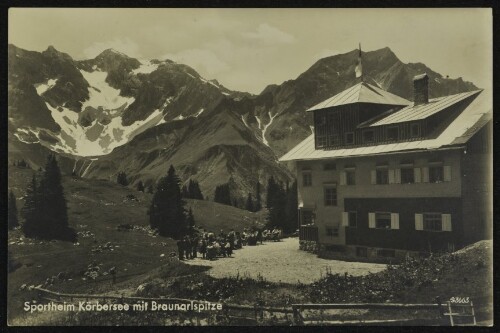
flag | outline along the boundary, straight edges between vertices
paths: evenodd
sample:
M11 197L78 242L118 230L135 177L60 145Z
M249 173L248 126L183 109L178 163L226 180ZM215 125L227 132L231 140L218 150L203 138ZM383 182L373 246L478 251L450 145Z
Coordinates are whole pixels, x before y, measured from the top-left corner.
M362 62L361 55L362 57L361 51L361 47L359 43L359 51L358 58L358 62L355 68L355 72L356 78L362 77Z

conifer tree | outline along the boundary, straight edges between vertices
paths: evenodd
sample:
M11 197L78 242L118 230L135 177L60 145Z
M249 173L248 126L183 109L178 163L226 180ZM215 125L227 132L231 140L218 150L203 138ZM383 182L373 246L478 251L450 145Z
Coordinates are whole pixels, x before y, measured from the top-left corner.
M27 237L32 237L44 239L56 239L72 241L76 241L76 233L69 227L66 202L62 185L62 179L59 167L56 159L54 155L49 155L47 161L42 177L38 184L35 174L26 191L25 204L22 210L22 215L25 221L23 225L23 231Z
M129 184L127 177L125 172L119 172L117 176L117 183L123 186L128 186Z
M254 206L253 202L252 195L251 193L248 193L248 195L245 207L247 211L253 212L254 210Z
M8 202L8 229L11 230L18 226L19 225L18 218L18 212L16 203L16 199L14 194L11 190L9 193Z
M175 168L171 165L168 171L167 176L160 179L158 183L157 190L154 195L151 206L149 211L151 227L157 229L160 235L176 238L179 238L185 235L187 231L186 216L184 207L185 203L182 198L180 184L180 180L175 173Z
M40 207L39 198L38 184L35 173L33 174L32 179L28 186L26 190L25 201L24 205L21 210L21 215L24 220L22 227L22 229L26 237L34 237L40 233L41 225L38 220L39 208Z
M151 184L147 187L146 192L152 194L154 193L153 185Z

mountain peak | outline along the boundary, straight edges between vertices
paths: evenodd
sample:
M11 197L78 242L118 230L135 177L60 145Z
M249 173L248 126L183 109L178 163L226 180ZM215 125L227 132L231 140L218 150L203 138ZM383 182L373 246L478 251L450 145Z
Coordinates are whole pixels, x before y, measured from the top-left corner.
M108 48L103 51L98 55L94 58L96 59L99 58L118 57L130 59L132 59L132 58L125 54L112 48Z

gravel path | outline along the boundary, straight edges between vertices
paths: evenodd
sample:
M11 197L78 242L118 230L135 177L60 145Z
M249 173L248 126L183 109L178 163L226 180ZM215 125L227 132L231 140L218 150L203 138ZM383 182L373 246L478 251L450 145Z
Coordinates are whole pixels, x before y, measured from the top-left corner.
M200 258L183 261L188 264L208 266L213 267L207 272L212 276L217 278L237 275L257 278L260 274L266 281L275 282L296 283L299 281L303 283L310 283L315 281L325 274L327 267L331 269L332 273L343 273L347 272L351 275L365 275L369 273L376 273L386 268L386 265L380 264L353 262L348 262L318 258L316 255L303 251L299 250L299 242L298 238L288 238L278 242L264 242L263 245L251 246L246 246L242 249L234 251L232 258L219 258L213 261L204 260Z

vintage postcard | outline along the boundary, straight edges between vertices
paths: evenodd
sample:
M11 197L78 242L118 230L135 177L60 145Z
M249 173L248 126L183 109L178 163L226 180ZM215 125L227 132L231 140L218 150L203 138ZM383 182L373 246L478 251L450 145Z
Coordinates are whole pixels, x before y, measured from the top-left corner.
M493 326L492 70L492 8L444 9L286 9L10 8L8 31L8 326L225 326L230 325Z

